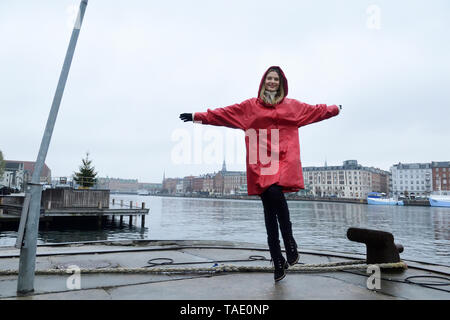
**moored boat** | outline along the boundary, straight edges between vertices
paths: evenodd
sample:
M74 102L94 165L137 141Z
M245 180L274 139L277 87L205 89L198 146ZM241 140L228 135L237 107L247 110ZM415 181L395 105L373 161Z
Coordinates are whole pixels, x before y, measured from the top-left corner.
M147 196L149 195L149 191L145 190L138 190L137 194L141 196Z
M430 206L437 207L450 207L450 195L437 194L435 195L431 195L429 196L429 200Z
M373 205L404 205L404 204L402 200L397 200L393 198L386 198L386 194L382 193L374 192L372 192L368 194L367 199L367 203Z
M392 198L372 198L368 197L367 199L367 203L373 205L404 205L403 201L401 200L396 200Z

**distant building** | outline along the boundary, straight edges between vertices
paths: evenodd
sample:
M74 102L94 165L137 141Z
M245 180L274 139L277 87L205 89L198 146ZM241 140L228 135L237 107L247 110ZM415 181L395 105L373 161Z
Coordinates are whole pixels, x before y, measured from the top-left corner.
M221 171L213 173L210 173L198 176L187 176L181 179L179 178L166 178L164 173L161 193L171 194L180 193L182 194L187 193L216 194L241 194L247 192L246 177L246 173L241 171L227 171L225 160Z
M3 176L0 180L0 187L6 187L17 190L22 191L24 190L24 176L25 172L23 163L19 162L5 162L5 168Z
M32 176L34 172L35 164L35 162L29 161L23 161L25 174L24 178L27 183L31 182ZM44 164L40 177L40 182L50 184L51 182L51 171L46 164Z
M183 193L183 179L178 179L177 178L175 188L175 192L173 192L179 194Z
M162 189L161 192L163 193L170 194L181 193L183 189L183 179L177 178L164 178L162 185Z
M183 178L183 187L182 192L185 193L192 193L193 191L193 184L195 177L196 176L187 176Z
M223 190L224 194L237 194L242 193L242 190L246 189L246 183L247 181L246 172L236 171L225 171L227 172L222 172L223 178L223 185L224 183Z
M203 192L207 194L212 194L214 191L214 174L209 174L211 173L201 176L203 180L203 186L201 190Z
M392 194L395 196L426 196L430 194L433 188L431 178L432 174L431 163L399 163L394 165L390 168L392 183Z
M139 189L139 184L137 179L130 179L112 178L106 177L108 178L97 178L97 189L109 189L113 193L137 193Z
M192 191L197 193L202 191L203 190L204 178L202 177L194 177L193 181L192 182Z
M138 183L138 186L139 190L143 191L147 191L150 194L155 194L159 193L162 189L162 183Z
M12 160L5 160L5 172L4 176L2 180L0 180L0 184L8 187L17 189L21 191L25 191L25 185L31 182L32 176L34 172L35 162L28 161ZM45 163L40 176L40 182L44 184L51 184L51 171Z
M214 175L213 184L213 193L219 194L223 194L224 192L224 177L221 170L218 173Z
M357 163L357 160L348 160L343 162L343 166L330 166L326 165L322 167L303 167L303 173L305 188L308 187L308 194L321 197L330 197L357 198L362 199L367 197L368 193L374 191L388 193L389 183L389 172L377 168L369 167L365 167Z
M224 194L241 194L247 191L247 179L245 171L228 171L226 167L226 163L224 159L222 170L217 173L216 184L216 192Z
M437 162L433 161L432 163L431 161L432 179L432 187L433 191L446 191L450 190L450 161L442 162Z

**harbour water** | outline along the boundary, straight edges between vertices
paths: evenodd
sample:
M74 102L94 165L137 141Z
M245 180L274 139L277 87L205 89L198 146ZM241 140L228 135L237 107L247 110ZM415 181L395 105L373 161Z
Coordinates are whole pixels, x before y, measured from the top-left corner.
M186 240L215 240L236 241L266 244L266 234L261 201L253 200L239 200L123 195L110 195L118 203L123 199L125 204L131 201L140 206L143 201L150 210L143 229L136 219L131 227L128 223L128 217L124 217L124 222L121 226L117 218L114 222L109 221L100 229L96 223L88 224L75 224L63 226L51 225L48 229L40 228L38 238L38 244L68 242L133 239ZM350 253L365 253L365 245L347 240L346 232L349 227L369 228L391 232L394 236L396 243L401 243L405 249L401 257L406 259L450 266L450 209L433 207L393 206L373 206L361 204L336 203L308 201L288 201L294 235L299 245L299 250L321 250ZM0 230L0 246L14 246L17 231Z

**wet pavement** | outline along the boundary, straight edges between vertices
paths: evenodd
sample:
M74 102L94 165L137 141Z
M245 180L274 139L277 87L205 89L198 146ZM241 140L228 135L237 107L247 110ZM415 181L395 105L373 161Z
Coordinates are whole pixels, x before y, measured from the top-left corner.
M64 270L71 268L68 272L54 275L35 274L34 291L27 295L17 295L17 275L6 275L1 272L7 270L18 270L20 250L9 247L1 247L0 252L0 300L18 299L73 300L242 300L375 300L417 299L444 300L450 299L450 293L435 288L449 289L447 285L431 288L404 282L406 277L422 275L448 277L450 268L443 266L435 266L406 261L408 269L401 272L397 271L389 272L382 269L379 289L368 289L368 277L372 275L365 270L354 271L300 272L287 271L287 276L275 284L272 271L262 272L184 273L100 273L106 268L148 268L150 263L173 263L153 266L159 268L206 268L224 264L237 266L270 267L270 256L266 247L254 244L218 241L154 241L119 241L79 243L38 246L36 270L59 269ZM300 264L317 264L364 259L364 256L326 252L305 252L300 249ZM76 268L85 269L98 269L99 273L88 274L83 272L78 276L75 272Z

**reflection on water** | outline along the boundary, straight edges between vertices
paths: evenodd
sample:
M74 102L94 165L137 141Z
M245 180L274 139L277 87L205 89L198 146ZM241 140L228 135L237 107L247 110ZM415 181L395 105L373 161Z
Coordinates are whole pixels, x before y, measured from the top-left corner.
M345 237L348 227L358 227L376 229L391 232L397 243L401 243L406 250L400 256L407 259L450 265L449 255L450 233L449 229L450 215L450 208L399 206L372 206L357 204L288 201L294 233L300 249L315 249L354 253L365 253L365 245L350 241ZM90 225L74 225L39 231L39 243L125 239L167 239L185 240L189 239L242 241L262 244L266 244L266 234L261 200L235 200L153 197L125 195L113 195L117 201L140 203L145 202L150 211L145 224L145 228L141 228L139 219L135 219L132 226L128 226L128 219L124 217L124 224L120 226L117 218L114 224L109 220L104 228L99 230L95 221ZM17 233L1 231L0 236L0 245L13 245Z

